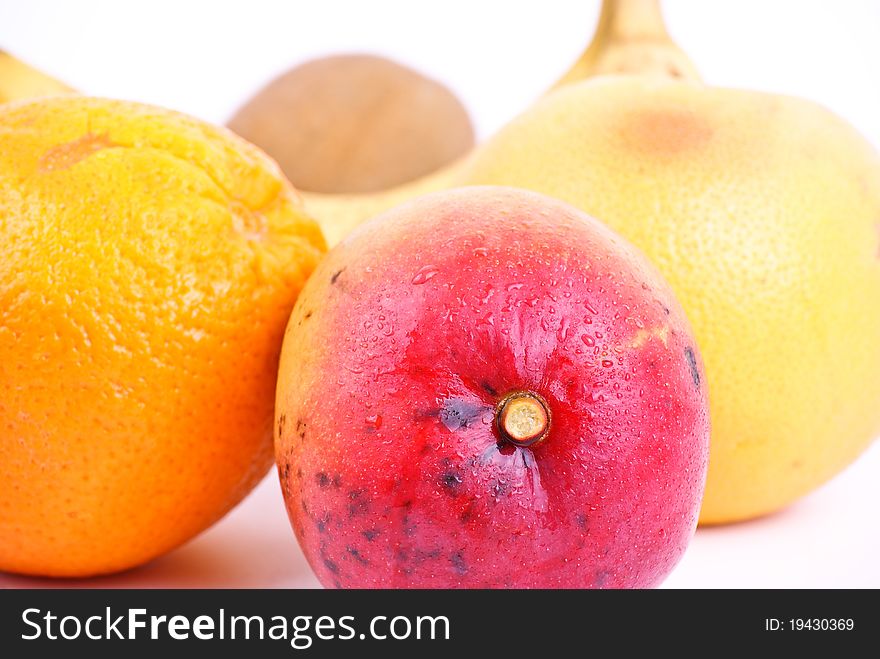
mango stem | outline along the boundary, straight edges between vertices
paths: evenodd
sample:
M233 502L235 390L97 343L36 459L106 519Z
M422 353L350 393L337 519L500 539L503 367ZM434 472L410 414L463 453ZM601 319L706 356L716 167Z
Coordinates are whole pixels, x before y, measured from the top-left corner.
M525 447L533 445L543 440L548 434L550 427L550 416L549 409L541 397L534 393L527 392L515 392L507 396L499 403L496 414L496 420L499 431L503 439L517 446Z

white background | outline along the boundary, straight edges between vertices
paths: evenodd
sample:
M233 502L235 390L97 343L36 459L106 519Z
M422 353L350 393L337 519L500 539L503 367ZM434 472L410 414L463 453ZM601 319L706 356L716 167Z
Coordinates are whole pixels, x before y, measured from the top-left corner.
M209 1L157 0L129 2L98 1L0 0L0 46L85 92L160 104L222 124L260 85L289 66L314 56L351 51L384 53L450 85L470 108L480 136L487 136L526 107L563 73L584 48L598 16L599 0L443 0L395 1L385 0ZM664 4L669 29L711 84L788 93L819 101L850 121L876 145L880 146L880 0L666 0ZM844 474L787 510L756 522L699 530L686 556L664 585L674 587L880 587L880 442ZM177 551L129 573L87 582L103 586L317 586L287 523L274 471L248 500L214 528ZM85 582L52 582L0 575L0 586L81 585Z

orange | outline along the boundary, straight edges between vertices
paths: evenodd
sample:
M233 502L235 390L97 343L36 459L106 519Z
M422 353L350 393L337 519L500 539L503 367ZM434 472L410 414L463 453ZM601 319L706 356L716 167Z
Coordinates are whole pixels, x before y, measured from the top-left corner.
M0 106L0 514L0 570L39 575L79 576L113 572L141 564L183 543L220 518L248 493L272 464L272 413L277 364L285 324L299 291L326 247L319 228L302 210L299 198L269 157L227 131L169 111L132 103L70 96Z

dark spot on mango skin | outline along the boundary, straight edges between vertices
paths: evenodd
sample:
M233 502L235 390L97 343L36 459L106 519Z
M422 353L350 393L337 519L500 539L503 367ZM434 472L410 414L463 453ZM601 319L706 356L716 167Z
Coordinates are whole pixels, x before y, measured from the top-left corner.
M302 419L298 419L296 424L296 428L295 430L297 435L299 436L300 440L304 440L306 432L306 423Z
M283 437L283 432L286 421L286 415L282 413L279 417L278 422L277 434L279 439Z
M492 397L498 397L498 392L492 385L485 381L480 383L481 388Z
M474 512L474 502L471 502L466 508L460 516L460 521L465 524L469 522L473 518Z
M462 484L462 479L459 474L450 471L443 474L441 478L441 484L450 494L457 495L459 486Z
M510 456L517 450L516 446L500 438L494 447L494 451L504 456Z
M325 533L330 522L331 518L330 513L325 513L323 517L315 522L317 530L321 533Z
M695 387L699 388L700 384L700 375L697 366L696 358L693 349L690 347L685 347L685 355Z
M419 565L427 561L439 558L442 553L440 549L425 550L419 549L415 549L410 556L410 563L414 565Z
M370 501L363 497L363 490L352 490L349 493L350 504L349 502L348 512L350 517L354 517L365 514L370 510Z
M453 431L468 427L474 422L480 419L481 415L490 408L482 404L478 404L458 398L451 397L444 400L438 415L440 420L448 430Z
M607 583L611 575L606 571L603 570L596 573L594 580L593 586L596 588L600 588L604 587Z
M459 551L452 554L449 559L455 573L461 576L467 574L468 568L464 559L462 551Z
M311 318L313 314L313 312L311 311L309 311L305 313L304 318L305 319L307 320Z
M458 495L461 486L463 482L462 474L459 468L451 462L450 458L444 458L440 464L440 469L439 484L449 495L454 497Z
M371 529L367 529L361 532L361 534L368 542L372 542L379 536L380 532L378 529L373 528Z
M330 559L326 557L322 557L322 561L324 565L329 571L335 575L339 575L339 567L335 562Z
M331 277L330 280L331 285L335 285L338 279L345 269L346 268L342 268L334 273Z
M347 546L346 549L349 555L362 565L369 565L369 561L363 557L360 553L357 548L351 546Z
M575 521L578 527L583 530L587 530L588 526L588 516L582 513L578 513L575 517Z
M331 480L325 472L318 472L316 475L316 481L320 489L326 489L331 485Z

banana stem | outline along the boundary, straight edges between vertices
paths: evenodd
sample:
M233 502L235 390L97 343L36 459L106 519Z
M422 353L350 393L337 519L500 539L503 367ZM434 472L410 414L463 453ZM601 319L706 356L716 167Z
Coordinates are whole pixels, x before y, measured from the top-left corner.
M647 39L660 40L669 38L664 23L659 0L605 0L602 5L597 33L597 37L609 38L629 41L641 39Z
M599 21L592 41L584 53L562 78L554 85L554 89L569 83L604 74L627 74L656 75L698 81L700 77L691 61L670 37L663 19L660 0L603 0Z

